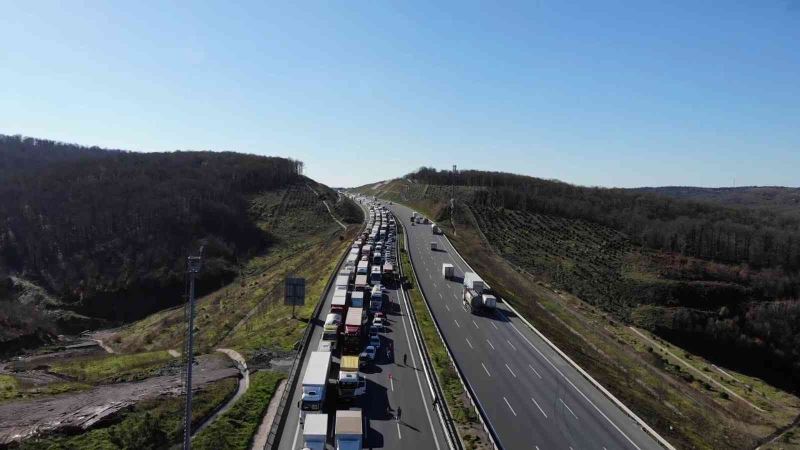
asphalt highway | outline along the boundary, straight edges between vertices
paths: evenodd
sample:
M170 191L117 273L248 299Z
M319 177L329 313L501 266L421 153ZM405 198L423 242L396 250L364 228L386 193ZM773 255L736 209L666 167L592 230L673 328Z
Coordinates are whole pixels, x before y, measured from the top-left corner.
M347 409L353 406L362 408L365 419L363 448L400 449L422 449L443 450L448 449L447 438L433 404L429 383L422 368L422 360L412 331L406 299L394 285L387 285L387 304L384 310L389 322L387 329L381 335L381 344L375 362L362 369L367 381L367 392L351 405L345 405L336 401L336 386L329 384L324 412L329 414L329 438L333 436L333 419L336 409ZM325 302L318 317L312 321L313 331L309 349L302 364L300 377L291 401L286 424L280 438L279 449L284 450L296 450L302 448L303 442L298 405L302 395L302 379L312 350L316 350L322 335L322 327L325 317L329 312L335 286L331 287L325 295ZM334 367L330 379L338 372L339 354L334 352ZM396 420L397 409L402 409L400 420ZM403 364L403 356L407 354L407 365ZM391 358L387 353L387 348L392 348Z
M402 205L387 205L404 225L407 235L409 251L423 293L426 297L442 333L467 381L472 388L502 449L660 449L660 445L638 425L499 301L495 314L475 315L462 308L462 286L460 280L469 268L444 235L434 235L429 224L411 225L412 210ZM442 263L453 263L456 280L445 280L442 275ZM430 242L436 242L439 250L432 252Z

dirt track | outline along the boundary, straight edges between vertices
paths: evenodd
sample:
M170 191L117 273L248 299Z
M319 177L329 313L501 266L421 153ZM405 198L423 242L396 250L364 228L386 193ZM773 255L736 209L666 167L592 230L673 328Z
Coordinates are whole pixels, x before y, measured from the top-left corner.
M32 436L38 433L64 429L86 429L117 412L121 409L145 399L169 395L178 395L181 391L182 382L179 374L153 377L142 381L99 386L86 391L32 400L19 401L0 404L0 446ZM205 384L225 378L239 376L239 371L223 358L206 355L198 357L193 373L193 386L197 388Z

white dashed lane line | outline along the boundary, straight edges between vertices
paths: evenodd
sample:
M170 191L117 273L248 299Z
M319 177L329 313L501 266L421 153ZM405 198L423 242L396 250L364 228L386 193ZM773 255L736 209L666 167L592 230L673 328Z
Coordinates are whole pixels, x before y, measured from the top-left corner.
M491 376L491 374L483 363L481 363L482 366L484 370L487 374L490 378Z

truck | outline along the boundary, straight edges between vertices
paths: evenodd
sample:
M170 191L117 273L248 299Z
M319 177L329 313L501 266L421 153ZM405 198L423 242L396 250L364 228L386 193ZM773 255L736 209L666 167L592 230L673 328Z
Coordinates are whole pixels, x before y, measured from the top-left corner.
M341 289L337 288L334 292L331 304L331 313L338 314L344 316L346 312L347 306L347 296L348 292L347 289Z
M336 450L361 450L363 433L362 422L362 409L354 408L350 410L337 410L335 420L335 431L334 438Z
M444 279L449 279L453 278L454 274L454 266L451 264L447 263L443 263L442 266L442 275Z
M364 308L364 292L357 290L350 293L351 298L350 299L350 306L353 308Z
M341 314L331 313L326 316L323 328L323 334L322 339L331 342L331 348L335 349L338 338L339 331L341 324Z
M357 275L364 275L368 274L369 268L369 262L367 261L359 261L357 268Z
M436 251L438 247L438 246L437 242L433 241L431 241L430 244L430 248L432 251Z
M357 275L356 278L354 285L356 290L364 290L368 288L368 279L366 274L362 274L364 275Z
M392 263L388 261L383 264L383 279L386 280L390 280L393 278L394 274L394 267Z
M319 413L315 414L307 414L303 424L303 450L325 450L327 438L328 415L323 413Z
M464 272L463 285L466 289L470 289L475 291L478 293L482 293L486 286L484 280L477 275L476 273L472 272Z
M357 251L356 253L349 253L345 261L345 267L350 267L355 268L357 264L359 259L359 255Z
M496 306L496 299L494 296L487 293L481 293L471 289L465 288L463 294L463 305L465 309L473 314L489 313L495 310Z
M343 336L343 351L351 353L356 353L360 352L363 335L363 326L366 315L362 307L351 307L348 312L346 318Z
M344 355L341 359L338 381L338 386L339 400L348 401L366 393L366 379L359 371L359 365L360 363L358 354L354 355Z
M331 364L331 353L315 351L311 353L304 377L302 383L301 412L301 418L305 418L305 412L310 411L320 411L324 402L326 394L328 378Z
M379 284L381 284L380 283L382 279L382 273L381 266L379 265L374 265L371 269L370 278L369 280L371 285Z
M376 312L383 310L383 293L381 285L377 285L372 288L370 299L370 311Z
M432 234L441 234L441 229L434 223L431 224Z
M337 277L335 283L335 285L337 289L347 289L349 285L350 280L348 274L342 274L340 273Z

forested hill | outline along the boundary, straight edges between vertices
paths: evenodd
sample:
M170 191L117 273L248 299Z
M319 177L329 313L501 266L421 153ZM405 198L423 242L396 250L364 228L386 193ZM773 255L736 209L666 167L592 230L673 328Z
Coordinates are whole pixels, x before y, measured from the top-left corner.
M0 134L0 181L8 177L22 175L57 163L92 158L102 158L111 156L122 151L104 149L97 147L89 147L50 140L15 135L11 136Z
M630 189L632 191L652 193L680 199L710 202L732 207L765 208L796 215L800 215L800 188L769 186L756 186L707 188L683 186L667 186L663 187L649 187Z
M281 242L289 243L330 230L339 230L320 200L326 199L344 221L361 222L360 209L337 201L337 193L301 175L302 163L291 159L222 152L143 153L91 150L84 156L53 157L43 150L34 157L30 154L28 170L0 180L0 343L26 336L35 341L43 332L78 332L102 321L109 323L133 320L180 302L185 289L185 257L205 245L204 269L198 287L202 293L230 281L249 258ZM42 307L70 312L71 316L55 326L38 317ZM0 146L0 160L12 160L19 149L15 143L11 150Z
M440 213L436 220L449 220L448 198L455 192L456 222L476 225L494 250L517 266L547 282L600 307L626 321L651 330L672 341L719 362L769 379L774 383L800 389L800 217L785 209L766 207L728 207L708 201L694 201L632 190L579 187L562 182L504 173L473 171L449 172L423 168L401 179L360 188L362 192L386 197Z

